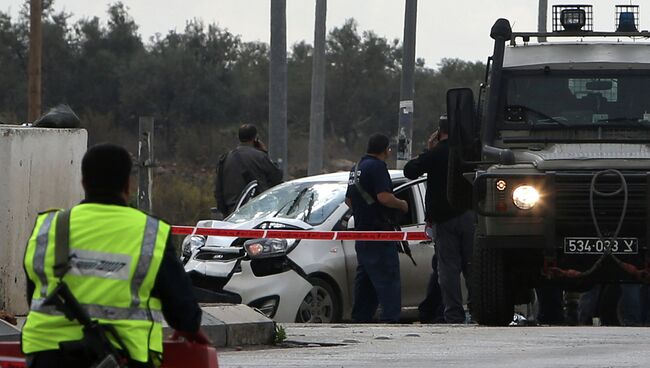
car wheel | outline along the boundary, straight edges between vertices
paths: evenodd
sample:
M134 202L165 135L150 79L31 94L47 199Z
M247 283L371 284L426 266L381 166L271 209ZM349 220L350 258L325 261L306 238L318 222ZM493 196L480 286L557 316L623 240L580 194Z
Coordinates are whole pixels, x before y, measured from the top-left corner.
M296 322L301 323L334 323L340 321L341 309L338 296L329 282L317 277L311 277L307 280L312 284L312 288L309 293L305 296L299 308L296 318Z

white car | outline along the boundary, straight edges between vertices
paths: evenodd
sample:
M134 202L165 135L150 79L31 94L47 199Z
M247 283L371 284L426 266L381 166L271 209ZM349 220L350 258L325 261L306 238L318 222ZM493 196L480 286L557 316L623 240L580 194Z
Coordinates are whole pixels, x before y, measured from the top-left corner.
M186 237L183 243L183 259L186 271L199 291L201 301L219 301L224 298L232 302L240 302L256 308L275 321L284 322L316 322L329 323L350 319L357 262L354 241L335 241L280 239L250 239L194 235ZM281 184L255 197L223 221L206 220L198 222L197 227L244 229L290 229L327 231L353 229L351 211L344 202L348 179L348 171L330 174L306 177ZM416 266L404 253L400 253L400 262L403 311L414 308L425 298L434 249L432 241L413 241L409 243ZM390 170L396 196L409 202L409 212L401 217L400 223L404 231L424 231L424 197L427 183L422 179L408 182L400 170Z

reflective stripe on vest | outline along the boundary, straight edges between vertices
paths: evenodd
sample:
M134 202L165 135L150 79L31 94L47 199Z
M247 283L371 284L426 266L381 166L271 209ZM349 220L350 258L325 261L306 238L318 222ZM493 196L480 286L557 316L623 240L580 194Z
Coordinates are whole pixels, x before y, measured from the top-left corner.
M40 294L42 298L47 296L48 282L45 272L45 257L47 250L50 230L55 213L53 212L49 212L39 230L36 240L36 249L34 255L34 271L38 277L41 283Z
M140 289L148 272L153 256L157 236L159 221L147 215L147 220L141 248L141 251L135 273L132 279L131 288L132 299L131 306L134 307L138 307L140 303L140 299L139 295Z
M106 306L91 304L81 304L92 319L119 320L130 320L153 321L157 323L162 323L163 319L163 315L160 311L143 309L141 308L125 308ZM42 305L45 299L33 299L29 310L55 316L63 316L64 314L51 305L46 306Z

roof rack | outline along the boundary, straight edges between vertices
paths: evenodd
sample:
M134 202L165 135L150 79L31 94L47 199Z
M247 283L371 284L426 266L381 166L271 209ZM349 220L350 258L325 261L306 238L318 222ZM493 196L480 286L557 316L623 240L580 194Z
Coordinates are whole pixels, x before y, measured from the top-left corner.
M529 43L531 38L571 37L577 37L581 38L590 37L590 38L597 37L613 37L622 38L626 37L635 38L635 37L642 38L650 38L650 32L646 31L636 32L604 32L582 31L575 32L565 31L560 32L546 32L542 33L532 32L513 32L511 36L510 43L514 47L516 44L516 39L521 38L524 43Z

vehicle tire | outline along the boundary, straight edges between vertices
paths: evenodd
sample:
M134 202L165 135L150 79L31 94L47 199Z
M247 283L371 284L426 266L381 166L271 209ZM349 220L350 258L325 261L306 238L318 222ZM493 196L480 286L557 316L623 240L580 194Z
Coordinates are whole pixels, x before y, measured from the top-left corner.
M506 264L505 253L503 249L490 249L485 247L477 237L473 254L472 271L470 277L470 285L472 294L471 311L472 318L481 325L496 326L506 326L513 320L514 308L513 292Z
M327 281L319 277L309 277L308 281L312 284L312 288L302 301L296 316L296 323L335 323L340 321L341 317L341 305L340 300L333 286Z

